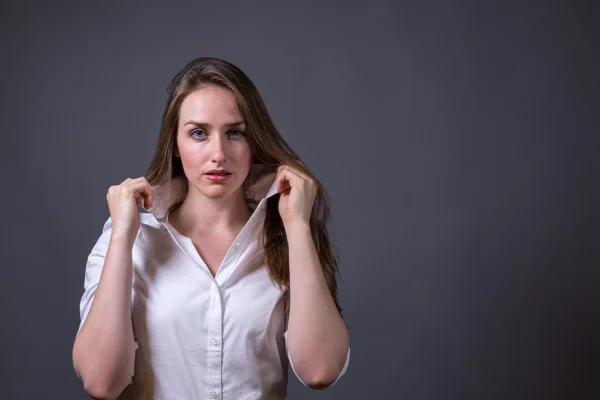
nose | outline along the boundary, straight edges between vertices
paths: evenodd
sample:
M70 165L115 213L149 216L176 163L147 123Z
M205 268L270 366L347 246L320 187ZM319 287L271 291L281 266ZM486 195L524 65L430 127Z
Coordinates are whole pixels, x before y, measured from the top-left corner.
M226 161L225 158L225 150L223 141L219 134L214 137L216 138L213 142L212 157L212 161L217 163L221 163Z

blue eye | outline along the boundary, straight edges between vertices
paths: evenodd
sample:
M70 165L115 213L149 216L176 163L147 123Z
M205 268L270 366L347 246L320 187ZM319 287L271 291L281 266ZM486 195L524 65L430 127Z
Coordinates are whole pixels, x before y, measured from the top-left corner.
M236 134L236 133L240 135L236 137L240 137L244 135L244 133L238 130L233 130L229 133L232 135Z
M199 132L203 134L205 134L205 132L203 130L199 129L195 129L191 131L190 134L190 135L194 136L195 131L196 132Z

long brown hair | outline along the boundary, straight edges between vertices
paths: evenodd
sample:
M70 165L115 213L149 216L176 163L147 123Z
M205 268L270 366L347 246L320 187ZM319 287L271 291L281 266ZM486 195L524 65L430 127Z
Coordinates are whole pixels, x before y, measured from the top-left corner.
M330 216L330 208L327 192L281 135L273 123L265 104L256 87L247 75L236 66L226 61L215 58L203 57L191 61L173 78L167 90L169 95L163 116L156 150L145 176L151 186L163 184L175 177L184 175L183 167L180 159L174 156L180 105L188 94L206 85L217 85L230 90L234 93L247 126L246 137L252 150L252 163L259 163L272 168L273 173L281 164L287 164L311 177L317 186L317 192L310 220L310 227L313 239L327 284L337 308L341 312L337 297L337 284L336 277L339 273L336 258L333 253L327 228ZM278 211L279 193L268 199L263 232L265 260L270 278L277 284L289 286L289 250L283 223ZM177 208L182 202L173 205L172 209Z

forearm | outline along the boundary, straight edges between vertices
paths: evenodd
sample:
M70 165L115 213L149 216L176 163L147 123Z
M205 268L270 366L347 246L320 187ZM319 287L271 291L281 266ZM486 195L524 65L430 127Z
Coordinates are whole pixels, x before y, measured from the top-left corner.
M111 398L119 395L129 382L133 372L135 353L131 314L132 270L132 245L129 239L113 235L108 248L102 272L92 305L83 326L78 334L73 347L73 362L76 370L81 378L88 393L94 397L101 397Z
M296 372L302 380L318 387L330 385L338 376L346 360L349 344L348 331L329 291L312 237L309 226L304 223L286 227L289 249L290 275L290 312L288 326L288 347Z

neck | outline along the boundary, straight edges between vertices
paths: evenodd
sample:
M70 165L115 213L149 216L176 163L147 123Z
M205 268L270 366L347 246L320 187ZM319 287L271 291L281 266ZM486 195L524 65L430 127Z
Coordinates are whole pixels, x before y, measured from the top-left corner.
M184 201L179 208L173 211L169 216L169 223L175 227L180 233L188 237L213 233L222 233L236 231L245 225L252 213L246 203L243 192L241 188L231 196L224 198L210 198L198 193L191 185L189 191Z

